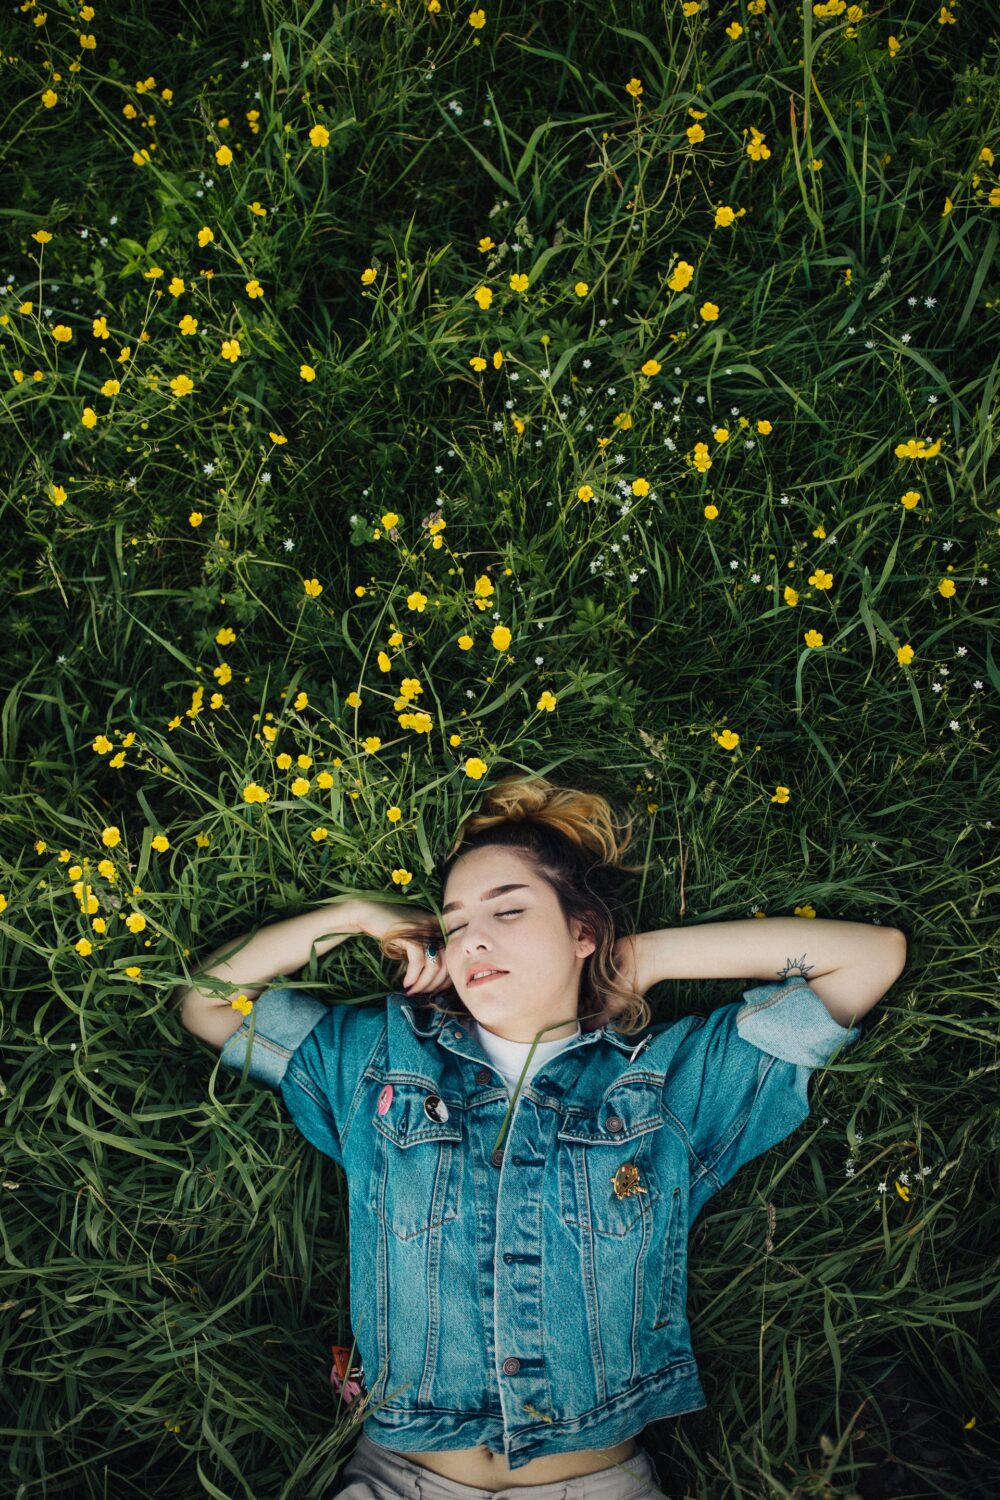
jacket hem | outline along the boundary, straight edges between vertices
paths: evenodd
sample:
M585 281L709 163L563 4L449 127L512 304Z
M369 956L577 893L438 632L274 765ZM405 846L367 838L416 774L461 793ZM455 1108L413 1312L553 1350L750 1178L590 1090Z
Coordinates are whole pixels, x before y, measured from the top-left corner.
M504 1457L511 1470L524 1466L531 1459L590 1448L609 1448L638 1435L650 1423L708 1407L693 1358L650 1377L631 1392L617 1396L580 1416L544 1422L536 1421L505 1434L503 1418L482 1413L380 1404L365 1420L363 1431L371 1441L399 1452L446 1452L485 1446L493 1454Z

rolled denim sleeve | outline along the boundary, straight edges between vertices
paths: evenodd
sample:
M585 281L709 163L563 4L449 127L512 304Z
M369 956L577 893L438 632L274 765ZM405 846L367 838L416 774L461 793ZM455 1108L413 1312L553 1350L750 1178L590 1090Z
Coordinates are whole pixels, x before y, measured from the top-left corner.
M366 1066L385 1029L385 1003L377 1007L346 1004L325 1005L293 986L271 989L260 996L238 1030L227 1041L219 1054L223 1065L241 1072L249 1050L249 1076L279 1090L291 1121L308 1141L344 1168L344 1142Z
M817 995L797 975L780 982L744 991L744 1001L721 1006L699 1023L686 1040L673 1093L686 1104L684 1115L692 1151L690 1210L692 1222L709 1198L734 1177L740 1168L787 1138L810 1114L808 1083L814 1069L827 1063L843 1044L857 1040L861 1028L842 1028L831 1018ZM670 1078L665 1098L670 1103Z
M819 997L802 976L791 975L778 982L765 984L743 991L743 1004L736 1012L736 1026L741 1036L762 1050L784 1061L803 1064L811 1069L823 1066L840 1047L853 1044L863 1034L860 1026L845 1028L835 1021Z
M327 1006L295 987L275 987L261 994L244 1017L241 1025L225 1043L220 1052L220 1062L226 1067L241 1073L249 1053L248 1076L274 1088L279 1088L286 1073L290 1059L303 1040L326 1013Z

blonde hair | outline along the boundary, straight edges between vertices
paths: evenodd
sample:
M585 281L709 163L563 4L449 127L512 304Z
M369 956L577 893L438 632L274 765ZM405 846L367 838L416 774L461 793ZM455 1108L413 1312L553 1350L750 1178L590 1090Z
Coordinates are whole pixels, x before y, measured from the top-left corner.
M441 891L454 864L463 854L488 846L505 847L523 856L553 889L567 923L579 918L596 942L595 951L585 959L581 977L578 1013L582 1030L597 1029L606 1024L628 1037L651 1023L652 1013L644 997L623 979L612 952L618 937L635 935L630 905L621 898L624 876L644 870L645 866L622 863L621 856L632 840L631 818L621 821L607 800L598 793L559 787L544 777L508 776L486 793L481 810L467 818L449 852L437 863ZM444 924L437 918L398 925L381 939L383 956L400 959L396 982L401 984L408 966L402 939L426 943L440 938ZM450 1017L471 1019L471 1013L450 983L443 993L443 1003L431 997L414 997L414 1007L442 1012ZM627 932L616 931L615 908L621 912Z

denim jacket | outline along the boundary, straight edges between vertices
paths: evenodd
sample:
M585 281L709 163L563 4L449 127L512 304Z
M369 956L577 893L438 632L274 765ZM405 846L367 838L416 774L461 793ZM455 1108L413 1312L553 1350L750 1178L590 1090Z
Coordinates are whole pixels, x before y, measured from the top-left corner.
M521 1087L502 1143L501 1130L511 1099L470 1027L439 1012L420 1011L397 992L376 1003L327 1005L292 986L265 990L220 1053L221 1064L278 1090L297 1130L345 1171L349 1207L351 1324L368 1389L366 1435L399 1452L447 1451L484 1445L514 1469L541 1455L609 1447L638 1434L649 1422L707 1406L692 1350L686 1307L688 1233L703 1206L744 1165L787 1138L809 1115L808 1079L862 1031L839 1026L801 975L747 989L741 1000L624 1038L608 1027L580 1034Z

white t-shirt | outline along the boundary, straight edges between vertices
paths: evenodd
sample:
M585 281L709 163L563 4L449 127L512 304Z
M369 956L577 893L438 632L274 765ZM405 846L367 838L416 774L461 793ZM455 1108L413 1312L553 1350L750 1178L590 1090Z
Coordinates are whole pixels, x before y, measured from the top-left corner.
M500 1037L483 1027L473 1018L473 1025L476 1036L490 1060L502 1075L510 1098L512 1098L527 1057L532 1048L532 1042L517 1042ZM551 1041L540 1041L535 1047L530 1066L525 1075L524 1083L529 1082L538 1071L554 1056L571 1044L582 1032L578 1021L574 1033Z

